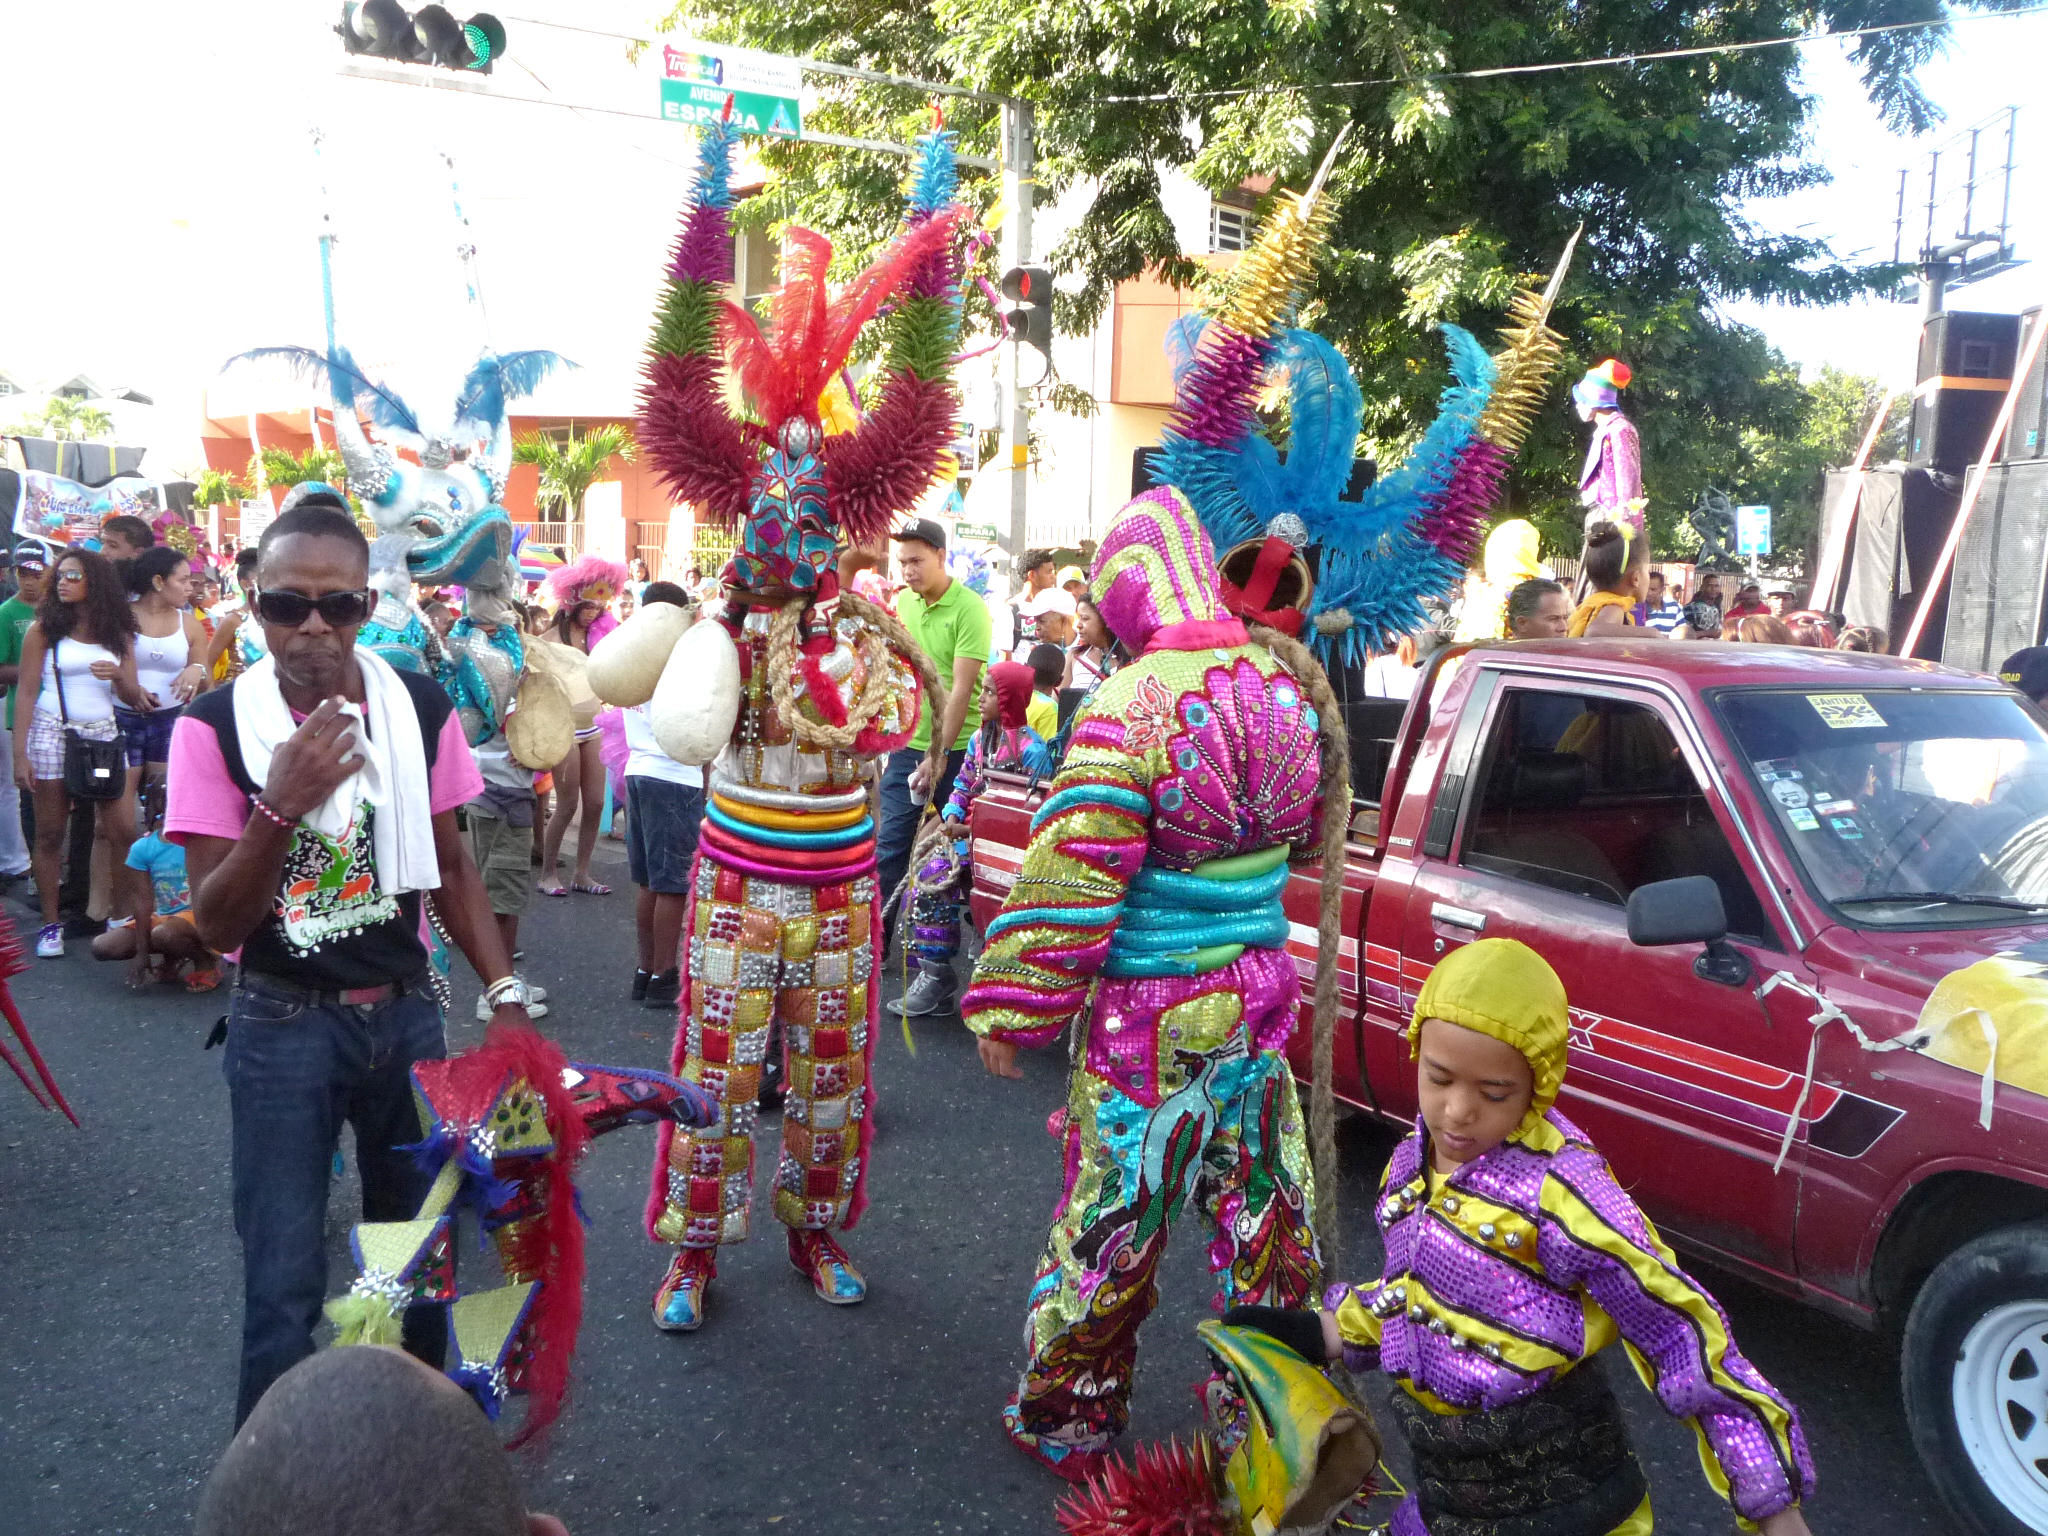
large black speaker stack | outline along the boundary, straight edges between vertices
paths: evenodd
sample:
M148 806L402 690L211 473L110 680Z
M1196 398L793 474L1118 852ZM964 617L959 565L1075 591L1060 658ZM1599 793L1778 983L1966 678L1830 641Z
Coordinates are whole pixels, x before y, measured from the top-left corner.
M2014 651L2048 640L2048 400L2044 400L2044 358L2040 357L2014 388L2014 411L1998 461L1989 468L1982 491L1959 543L1951 580L1942 658L1950 665L1991 673ZM2047 317L2038 306L2016 318L2019 351Z
M1911 418L1908 463L1960 476L1981 457L1992 426L2013 379L2019 344L2020 316L1972 311L1950 311L1929 318L1922 334Z
M2012 463L2048 457L2048 347L2035 356L2027 374L2020 379L2015 389L2015 411L2001 451L2001 462ZM2017 355L2024 356L2027 346L2038 327L2048 322L2048 307L2037 306L2021 313Z

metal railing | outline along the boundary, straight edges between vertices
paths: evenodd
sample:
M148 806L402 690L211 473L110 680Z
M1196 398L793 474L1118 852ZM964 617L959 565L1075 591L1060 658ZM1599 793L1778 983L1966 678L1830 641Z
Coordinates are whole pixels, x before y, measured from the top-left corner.
M561 550L567 560L573 561L583 553L584 524L578 522L537 522L518 525L526 531L528 543L541 547Z

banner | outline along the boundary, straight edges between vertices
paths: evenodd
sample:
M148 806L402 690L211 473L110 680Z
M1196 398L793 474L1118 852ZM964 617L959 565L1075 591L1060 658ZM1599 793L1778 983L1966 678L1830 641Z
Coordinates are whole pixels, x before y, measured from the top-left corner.
M169 504L163 484L138 476L122 476L95 488L44 471L24 470L13 522L14 534L60 546L74 544L97 550L100 526L107 516L122 514L139 516L155 527Z

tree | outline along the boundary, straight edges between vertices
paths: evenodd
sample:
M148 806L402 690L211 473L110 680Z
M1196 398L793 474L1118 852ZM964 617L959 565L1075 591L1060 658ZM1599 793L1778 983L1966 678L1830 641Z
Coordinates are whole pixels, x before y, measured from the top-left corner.
M233 474L209 468L200 472L196 480L193 495L194 505L202 509L210 506L233 507L250 496L250 488L243 480Z
M1737 501L1771 505L1774 564L1811 570L1820 534L1826 470L1850 465L1885 392L1876 380L1825 366L1810 385L1789 379L1798 396L1796 424L1780 436L1745 431L1742 447L1743 468L1726 487ZM1895 393L1870 462L1902 457L1910 400Z
M252 457L247 473L249 481L269 487L287 487L315 481L345 489L346 464L338 449L315 445L301 456L281 447L264 446Z
M1643 433L1654 537L1668 547L1699 489L1740 469L1744 432L1796 433L1802 398L1759 333L1717 318L1716 305L1735 296L1828 303L1893 281L1898 269L1840 261L1820 241L1762 231L1743 217L1742 203L1823 182L1828 172L1806 157L1807 98L1792 47L1649 60L1652 53L1899 21L1897 0L1741 0L1725 6L1648 6L1629 0L1153 0L1140 6L1076 0L859 0L844 6L792 7L770 0L690 0L670 21L762 48L1026 97L1037 105L1040 201L1085 184L1080 220L1052 252L1062 329L1090 328L1118 282L1152 268L1183 282L1194 276L1161 200L1159 165L1181 165L1215 193L1264 175L1299 188L1343 122L1353 129L1332 180L1341 208L1303 316L1349 356L1369 405L1362 448L1386 460L1415 440L1447 378L1441 346L1425 327L1448 320L1490 337L1516 280L1549 269L1576 225L1587 232L1554 322L1567 338L1567 365L1507 488L1509 508L1538 518L1567 552L1577 546L1576 477L1584 438L1566 403L1571 374L1610 354L1635 368L1629 406ZM894 221L899 168L879 156L771 142L761 152L777 179L742 218L796 218L833 236L842 263L864 261ZM1860 38L1850 54L1888 122L1917 131L1937 118L1913 74L1942 44L1943 26ZM814 119L821 130L904 142L920 127L927 105L908 89L842 80L825 86ZM948 101L964 150L996 154L998 127L989 103ZM1617 66L1452 80L1448 73L1614 56Z
M69 441L100 441L113 439L115 429L111 416L104 409L72 397L59 395L51 397L41 412L7 429L9 435L46 438Z
M621 424L609 424L588 432L579 438L571 427L563 443L539 432L514 440L513 463L534 465L539 471L538 502L563 513L563 521L581 521L585 496L592 486L602 480L613 459L631 460L637 448L629 428Z

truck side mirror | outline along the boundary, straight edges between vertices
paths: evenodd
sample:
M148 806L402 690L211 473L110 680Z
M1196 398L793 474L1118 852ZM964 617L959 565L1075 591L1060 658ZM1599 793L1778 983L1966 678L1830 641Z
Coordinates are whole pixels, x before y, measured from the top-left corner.
M1719 887L1711 877L1699 875L1652 882L1632 891L1627 906L1627 929L1631 943L1644 947L1696 943L1706 946L1695 962L1695 973L1703 979L1730 986L1742 986L1751 979L1752 967L1746 956L1725 943L1728 927Z

